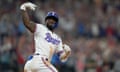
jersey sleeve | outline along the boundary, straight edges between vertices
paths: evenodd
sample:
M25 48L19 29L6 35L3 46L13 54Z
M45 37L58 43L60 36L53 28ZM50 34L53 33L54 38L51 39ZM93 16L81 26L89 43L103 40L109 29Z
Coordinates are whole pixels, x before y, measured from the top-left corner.
M43 25L41 24L36 24L35 31L34 33L37 33L42 31L43 27Z

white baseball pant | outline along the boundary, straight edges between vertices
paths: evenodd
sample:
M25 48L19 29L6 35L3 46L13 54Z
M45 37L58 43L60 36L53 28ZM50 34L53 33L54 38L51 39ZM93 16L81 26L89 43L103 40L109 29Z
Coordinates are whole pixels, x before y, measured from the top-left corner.
M56 68L51 64L45 56L37 55L32 55L34 56L30 56L30 57L26 63L24 67L24 72L58 72Z

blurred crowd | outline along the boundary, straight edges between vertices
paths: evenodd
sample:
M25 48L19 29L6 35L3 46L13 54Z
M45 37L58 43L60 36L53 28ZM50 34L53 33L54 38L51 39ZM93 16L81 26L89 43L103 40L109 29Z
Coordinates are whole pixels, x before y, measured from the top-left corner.
M63 63L59 62L57 58L53 58L53 64L57 67L60 72L120 72L120 20L120 0L1 0L0 3L0 72L23 72L23 68L25 61L26 61L28 56L31 55L34 51L34 47L33 34L28 31L23 24L19 8L21 4L27 1L33 2L34 3L38 5L36 11L29 11L29 13L31 20L37 23L43 23L44 25L44 20L45 16L48 11L56 11L59 15L59 26L57 30L56 28L56 33L60 35L62 38L64 43L66 43L71 46L72 52L72 53L70 57L67 62Z

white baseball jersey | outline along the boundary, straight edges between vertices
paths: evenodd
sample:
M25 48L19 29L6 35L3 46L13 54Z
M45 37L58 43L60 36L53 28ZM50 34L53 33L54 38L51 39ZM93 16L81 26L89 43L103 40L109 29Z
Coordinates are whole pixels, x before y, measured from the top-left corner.
M62 45L62 41L60 37L53 32L50 31L45 25L41 24L36 24L36 29L34 34L35 46L35 53L39 53L40 55L44 55L50 60L51 60L51 56L52 58L54 52L59 52L63 51Z
M35 47L35 53L34 55L30 56L24 67L25 72L58 72L56 68L50 63L50 61L52 57L54 52L61 53L63 54L64 52L63 47L62 49L63 44L62 46L62 41L60 37L55 34L55 33L50 31L47 27L41 24L36 24L36 29L34 33ZM48 60L45 59L48 58ZM38 54L40 55L35 55Z

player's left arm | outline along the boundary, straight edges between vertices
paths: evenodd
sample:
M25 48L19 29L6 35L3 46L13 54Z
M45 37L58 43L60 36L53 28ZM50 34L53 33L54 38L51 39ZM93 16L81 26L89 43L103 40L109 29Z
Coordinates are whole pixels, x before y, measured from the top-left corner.
M62 46L63 50L63 53L61 53L60 58L61 61L64 62L67 60L71 53L71 49L67 44L63 44L63 48Z
M71 53L71 51L70 47L66 44L62 44L62 41L61 41L57 48L57 51L56 51L59 56L59 58L61 61L62 62L68 61L67 60Z

